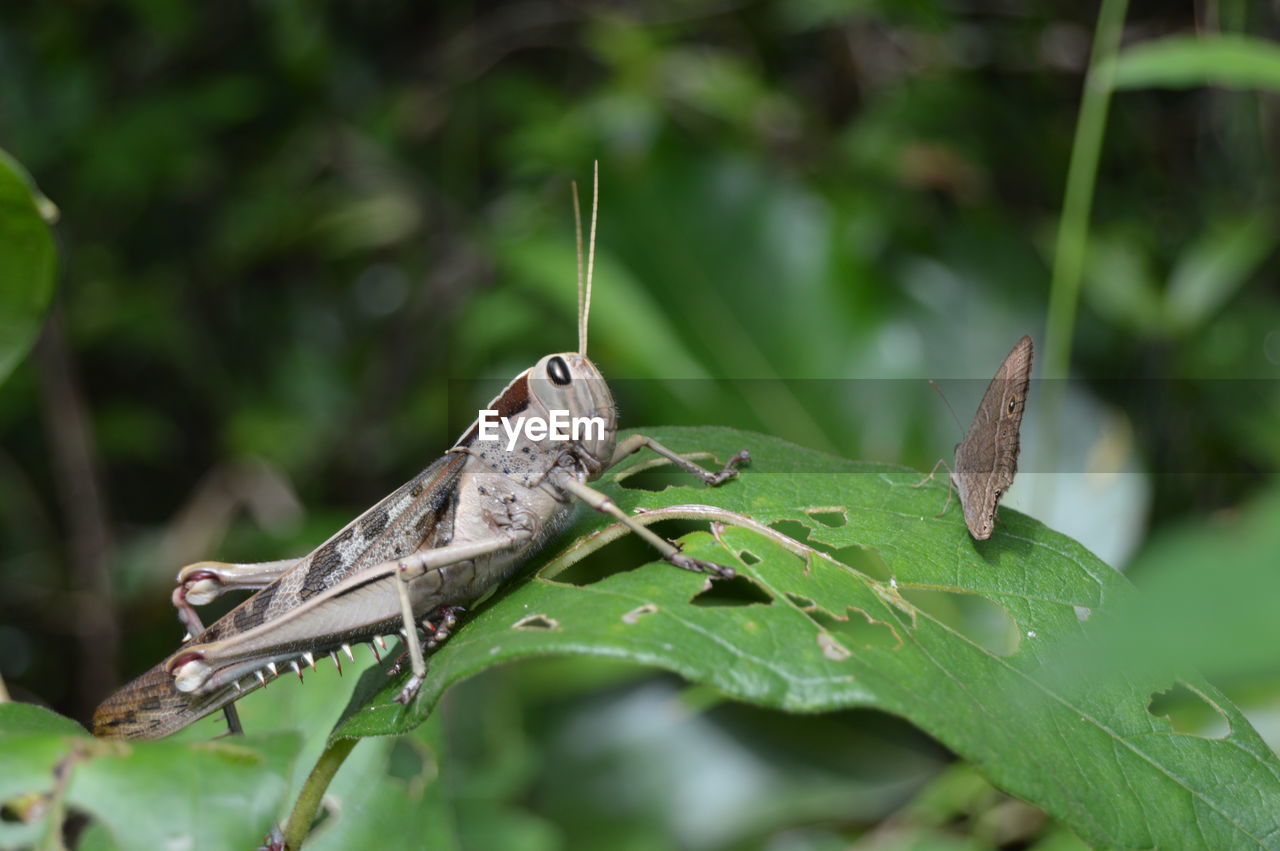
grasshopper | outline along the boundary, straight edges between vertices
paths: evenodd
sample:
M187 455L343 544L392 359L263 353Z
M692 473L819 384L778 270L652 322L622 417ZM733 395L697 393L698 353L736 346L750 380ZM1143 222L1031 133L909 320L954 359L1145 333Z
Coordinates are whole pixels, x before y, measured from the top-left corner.
M583 273L582 231L576 184L573 193L578 246L578 352L549 354L513 379L488 407L509 422L554 421L554 412L589 416L599 427L565 439L554 431L537 440L528 426L508 440L486 440L481 418L440 458L301 559L245 564L199 561L180 570L173 599L189 637L180 649L106 699L93 715L93 732L99 736L142 739L166 736L221 708L237 732L233 701L280 675L282 665L298 674L326 652L340 665L337 651L352 657L350 645L368 641L386 647L384 636L400 633L413 672L395 700L407 705L415 696L427 672L422 649L435 647L453 627L460 609L508 577L570 522L578 500L615 518L655 547L666 561L682 568L730 578L733 569L693 559L636 521L606 495L587 484L631 454L647 447L713 487L734 476L749 455L741 451L714 474L640 433L618 442L615 403L602 375L586 354L598 200L597 164L587 265ZM233 589L257 592L205 629L194 609Z

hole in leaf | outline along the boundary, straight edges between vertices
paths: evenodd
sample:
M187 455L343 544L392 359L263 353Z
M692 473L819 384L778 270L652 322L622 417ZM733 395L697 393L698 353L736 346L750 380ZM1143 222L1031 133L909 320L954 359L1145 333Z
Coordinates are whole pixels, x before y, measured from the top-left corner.
M770 524L771 528L809 547L827 555L878 581L885 582L892 578L892 573L876 548L854 545L838 549L818 541L810 540L811 528L797 521L783 520ZM833 527L837 524L824 524Z
M557 621L542 614L534 614L521 619L512 625L512 629L523 630L557 630L561 627Z
M695 596L691 601L694 605L710 607L734 607L756 605L770 605L774 600L753 582L742 575L730 579L721 579L710 583L708 588Z
M739 551L739 557L744 565L750 566L758 563L762 560L753 553L746 550Z
M628 612L620 618L624 623L631 624L637 623L642 616L658 612L658 607L651 603L647 603Z
M409 737L400 737L395 740L388 758L387 775L407 781L412 781L420 779L426 774L429 763L419 744Z
M994 654L1002 657L1011 655L1017 650L1021 636L1015 621L1005 608L978 594L899 587L902 597L926 615L938 621Z
M832 528L839 528L845 526L848 521L847 511L842 508L836 508L834 509L810 509L805 512L811 518L825 526Z
M795 605L803 610L807 610L816 608L816 603L810 598L790 592L786 592L787 598Z
M619 486L634 490L641 490L659 492L671 487L691 487L698 480L691 474L681 470L668 463L656 467L642 470L625 477L618 482Z
M814 546L809 542L810 528L804 524L793 520L782 520L769 524L770 527L786 536L809 546Z
M554 582L579 586L587 586L661 559L654 548L633 534L625 534L620 538L597 550L555 575ZM672 540L695 531L706 531L706 523L678 520L662 521L648 526L657 534Z
M809 616L822 627L825 632L837 638L842 645L863 648L895 648L901 645L898 635L892 627L880 621L874 620L861 609L848 607L844 617L835 617L816 607L812 611L808 611Z
M1219 709L1202 695L1179 681L1167 690L1153 693L1147 709L1153 716L1165 718L1177 733L1212 739L1225 738L1230 732L1229 722Z
M866 576L881 582L886 582L892 577L892 573L878 551L874 548L858 546L850 546L831 551L830 555L834 558Z

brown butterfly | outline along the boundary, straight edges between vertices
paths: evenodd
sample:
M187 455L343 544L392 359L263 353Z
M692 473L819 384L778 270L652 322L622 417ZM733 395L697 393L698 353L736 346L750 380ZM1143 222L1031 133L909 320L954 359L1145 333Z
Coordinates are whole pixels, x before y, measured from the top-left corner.
M1001 365L986 391L964 438L955 448L955 466L950 472L950 478L958 493L967 527L974 540L987 540L992 534L999 500L1014 480L1020 446L1020 428L1030 384L1033 358L1033 344L1030 336L1023 336L1015 345Z

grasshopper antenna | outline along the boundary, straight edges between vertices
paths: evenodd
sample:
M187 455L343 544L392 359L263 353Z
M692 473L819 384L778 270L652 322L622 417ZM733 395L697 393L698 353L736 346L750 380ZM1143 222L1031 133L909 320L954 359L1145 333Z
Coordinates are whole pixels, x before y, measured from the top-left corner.
M594 265L594 257L598 211L598 160L594 162L592 212L585 278L583 272L583 251L581 217L576 181L574 185L574 208L577 239L579 296L578 300L579 316L579 353L585 357L587 352L588 326Z
M958 418L954 410L940 387L935 380L930 379L929 383L937 392L950 412L959 430L963 433L965 432L964 426Z
M577 277L578 289L577 300L579 347L580 353L585 353L586 346L585 333L585 324L583 320L585 287L583 262L584 258L583 247L583 239L579 195L577 181L571 181L574 213L577 253Z

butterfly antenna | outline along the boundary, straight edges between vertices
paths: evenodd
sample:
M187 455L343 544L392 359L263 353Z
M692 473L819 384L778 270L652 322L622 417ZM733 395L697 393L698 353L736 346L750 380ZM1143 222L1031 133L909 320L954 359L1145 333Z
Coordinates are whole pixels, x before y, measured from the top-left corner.
M949 401L935 380L930 379L929 383L937 392L950 412L961 434L965 432L964 426L958 418Z
M585 353L586 344L585 335L584 308L584 298L585 294L583 240L578 186L576 181L571 181L576 238L577 254L577 274L578 290L577 301L579 344L580 353Z
M579 327L580 349L580 354L585 357L587 353L588 321L590 308L598 211L598 197L599 171L598 160L594 162L593 175L593 191L590 233L588 245L587 264L585 279L585 291L581 297ZM579 249L579 258L581 263L581 249Z

